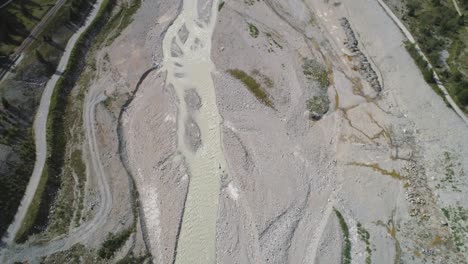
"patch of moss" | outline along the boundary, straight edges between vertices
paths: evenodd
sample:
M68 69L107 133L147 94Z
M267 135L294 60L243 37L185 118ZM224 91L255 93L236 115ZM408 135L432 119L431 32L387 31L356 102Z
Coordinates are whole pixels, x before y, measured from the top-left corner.
M405 179L401 174L397 172L393 169L390 171L384 169L379 166L380 165L376 163L368 164L357 162L353 162L349 164L351 165L355 165L356 166L372 168L374 171L378 172L383 175L392 177L393 178L398 180L402 180Z
M273 108L273 104L266 93L257 81L252 77L245 72L241 70L237 69L231 69L227 71L230 75L241 81L248 89L251 92L255 95L258 100L267 106Z

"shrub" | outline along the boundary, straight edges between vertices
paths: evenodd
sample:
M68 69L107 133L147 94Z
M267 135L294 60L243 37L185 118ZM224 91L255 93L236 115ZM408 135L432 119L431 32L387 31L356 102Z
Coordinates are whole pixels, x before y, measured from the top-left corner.
M251 37L256 38L257 38L259 34L259 30L258 29L254 24L248 23L249 31Z

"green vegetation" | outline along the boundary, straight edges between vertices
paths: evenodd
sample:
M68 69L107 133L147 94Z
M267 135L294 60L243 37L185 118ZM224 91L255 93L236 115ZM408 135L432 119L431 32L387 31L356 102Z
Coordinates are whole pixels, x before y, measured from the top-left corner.
M46 14L55 4L57 0L36 0L32 1L20 0L18 1L14 1L6 7L0 10L0 56L7 56L13 53L14 49L19 46ZM92 1L88 0L70 0L61 11L61 15L66 17L67 22L76 24L80 22L82 18L82 12L91 6Z
M115 0L105 0L102 5L94 21L85 32L81 35L72 51L65 71L58 81L51 98L50 109L47 124L47 138L49 155L46 160L41 181L46 181L45 188L37 188L35 196L41 199L35 199L29 208L26 217L27 221L23 221L20 230L24 230L14 239L18 242L23 242L30 234L37 233L43 230L47 222L50 207L53 203L56 197L57 191L61 184L61 179L66 153L67 132L66 111L70 100L69 95L77 79L84 67L84 61L91 42L99 31L106 23L115 4Z
M111 20L106 24L104 31L112 34L113 35L103 34L98 34L96 42L100 44L103 40L99 38L106 38L106 46L111 44L121 33L133 20L133 16L138 9L140 8L142 0L133 0L130 5L127 1L119 5L119 9L116 14L112 16ZM107 59L108 61L108 56L106 53Z
M222 9L224 7L225 3L224 1L221 1L218 6L218 11L219 13Z
M116 264L138 264L145 263L145 260L149 258L151 256L147 255L136 257L132 254L131 254L116 262Z
M274 108L273 104L266 93L257 81L252 77L245 72L241 70L237 69L231 69L227 71L227 72L237 79L241 81L248 89L251 92L255 95L258 100L264 104L269 107Z
M334 207L334 211L338 219L339 224L342 232L343 234L344 246L342 258L342 264L350 264L351 262L351 243L349 234L349 230L348 226L341 213L335 208Z
M468 210L460 206L452 207L442 208L442 210L449 223L449 225L451 232L451 238L455 245L458 251L464 253L468 252Z
M403 20L408 24L419 45L441 79L450 94L459 105L466 108L468 104L468 31L465 8L465 15L459 16L455 9L452 1L429 0L406 0L407 13L403 16ZM411 54L422 71L425 78L428 83L433 83L433 79L426 69L428 67L420 62L418 58L413 54ZM415 52L409 46L409 53ZM458 1L462 6L466 6L465 1L462 3Z
M250 6L253 6L255 4L255 0L244 0L244 3Z
M53 73L59 61L69 37L74 33L70 25L69 10L76 0L68 0L46 25L42 33L36 36L35 40L23 54L24 58L15 69L15 74L5 77L0 86L1 101L8 104L1 112L6 114L7 118L0 118L0 131L2 127L6 129L5 133L1 132L0 143L11 147L11 152L6 154L13 156L13 160L1 160L10 164L5 172L1 172L0 182L2 211L2 216L0 220L0 236L13 219L32 173L35 159L35 146L33 140L32 125L34 116L43 88L37 85L44 83ZM81 19L85 18L90 4L89 0L87 6L81 6L85 10L75 9L75 12L81 12ZM0 56L0 65L6 60ZM11 98L7 96L11 94L16 94ZM18 4L22 1L13 1ZM0 46L5 44L0 41Z
M15 48L21 44L21 43L29 33L40 20L55 3L55 0L37 0L33 1L14 1L7 6L0 10L0 56L6 56L13 52Z
M398 180L402 180L406 178L402 176L402 175L393 169L390 171L384 169L380 167L380 165L376 163L370 164L355 162L351 162L350 165L354 165L356 166L372 168L374 171L378 172L383 175L392 177L393 178Z
M254 24L250 23L248 23L249 31L250 36L254 38L257 38L259 34L259 30L258 29Z
M16 107L3 97L0 107L0 146L3 154L11 151L10 156L2 160L2 165L0 169L0 205L2 218L0 216L0 234L2 236L13 219L24 193L34 166L35 154L35 146L33 140L33 133L31 129L25 128L22 119L23 114L20 109ZM14 164L16 159L20 160L19 164Z
M110 259L114 254L114 253L122 247L133 232L133 228L129 228L117 234L111 234L109 233L108 237L104 243L102 245L98 252L98 255L102 258L106 259Z
M461 192L461 190L456 186L455 181L455 166L452 161L452 158L449 152L444 152L444 167L445 173L444 171L445 177L440 181L443 183L447 183L451 185L453 191L456 191Z
M311 118L315 120L317 120L321 118L324 114L328 112L329 108L330 100L329 102L328 96L324 95L322 96L314 96L306 101L306 104L308 109L311 114Z
M409 41L405 41L405 47L417 65L420 69L426 82L430 84L435 84L435 81L432 69L429 68L428 64L424 59L418 52L414 44L410 43ZM434 88L438 94L442 95L440 89L436 86L434 86Z
M85 92L96 69L95 65L94 52L103 45L109 45L132 20L133 15L141 4L141 0L135 0L132 5L121 5L117 6L115 0L108 0L103 3L95 20L77 42L71 54L67 69L58 82L51 100L51 110L48 122L48 149L53 151L46 164L46 169L56 174L56 180L48 179L48 187L54 190L59 190L57 197L49 197L45 192L42 197L41 205L48 214L49 221L48 236L51 237L65 233L72 222L75 210L70 210L70 208L76 209L74 225L78 225L82 218L84 187L86 179L86 168L83 162L81 150L75 147L81 143L83 138L82 123L82 111ZM55 209L49 214L49 207L52 202ZM71 96L71 91L78 88L76 96ZM36 215L36 221L41 221L43 215ZM76 187L73 174L78 178ZM53 155L60 152L63 156ZM72 126L73 130L65 129Z
M367 253L365 261L366 264L371 264L372 262L371 258L372 256L372 250L370 244L370 235L368 231L363 227L361 223L358 222L357 224L358 234L360 240L365 243L366 247L366 253Z
M330 80L330 74L323 65L322 65L317 61L313 59L306 58L304 61L302 68L303 68L303 72L307 79L310 80L316 81L320 84L319 85L322 90L327 90L330 85L331 81Z
M319 87L319 94L307 100L306 103L308 109L310 113L310 118L313 120L319 120L322 116L328 112L329 108L330 101L328 97L327 90L331 83L331 77L330 73L326 70L324 66L317 61L313 59L305 58L302 66L303 72L308 81L312 81L317 83Z
M46 184L48 180L48 176L47 171L44 170L42 175L31 203L29 207L21 225L16 234L15 239L15 243L21 243L25 242L30 234L30 230L34 224L37 216L39 212L41 201L41 197L46 188Z

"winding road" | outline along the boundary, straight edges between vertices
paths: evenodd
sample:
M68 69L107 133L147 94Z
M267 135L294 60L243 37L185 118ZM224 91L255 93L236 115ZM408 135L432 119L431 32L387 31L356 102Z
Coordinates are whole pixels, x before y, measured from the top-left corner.
M47 155L46 127L50 104L51 96L60 75L54 75L47 84L41 98L34 125L36 148L36 161L33 173L29 183L24 197L13 222L8 229L7 235L4 239L8 247L1 252L1 258L3 263L16 261L48 255L58 251L66 250L75 244L88 238L106 222L106 216L112 208L112 198L100 158L97 144L95 126L95 107L106 98L103 94L95 90L91 90L87 95L84 109L84 121L90 156L89 173L96 176L100 195L100 205L92 220L84 223L65 236L59 237L46 244L38 245L18 245L13 242L15 235L19 228L22 222L36 190L41 177ZM93 9L84 26L79 29L70 39L57 69L60 72L64 71L70 57L72 49L81 35L89 26L95 18L104 0L98 0L95 4Z

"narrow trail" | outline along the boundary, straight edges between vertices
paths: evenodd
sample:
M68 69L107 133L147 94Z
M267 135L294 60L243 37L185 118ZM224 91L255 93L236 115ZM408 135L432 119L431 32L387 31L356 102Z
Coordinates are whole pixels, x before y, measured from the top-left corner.
M218 1L207 1L204 7L209 9L203 12L203 8L198 1L184 0L182 11L174 22L169 28L163 40L163 50L164 58L162 71L167 71L167 83L173 85L178 99L178 116L177 120L178 128L177 144L179 153L183 156L189 170L190 182L177 248L175 263L216 263L216 221L217 215L220 178L227 166L222 148L222 139L220 126L221 118L217 109L215 91L211 74L216 70L211 58L211 39L216 20ZM186 125L189 118L193 118L200 131L201 146L195 149L188 141ZM185 92L189 89L194 89L201 99L202 105L200 109L194 113L189 112L184 98ZM188 37L184 38L178 33L184 28L188 33Z

